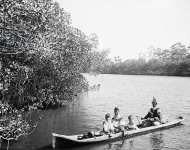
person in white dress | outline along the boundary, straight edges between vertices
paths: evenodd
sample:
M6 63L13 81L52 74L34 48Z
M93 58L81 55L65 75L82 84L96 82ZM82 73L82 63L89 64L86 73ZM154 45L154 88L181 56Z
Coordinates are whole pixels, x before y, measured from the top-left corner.
M114 131L114 126L112 122L111 117L109 113L108 112L105 116L105 120L103 122L103 132L108 133L113 133Z

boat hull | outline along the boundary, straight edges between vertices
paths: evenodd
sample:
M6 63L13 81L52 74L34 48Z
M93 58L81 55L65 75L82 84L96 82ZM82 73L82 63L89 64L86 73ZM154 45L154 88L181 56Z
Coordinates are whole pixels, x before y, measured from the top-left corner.
M69 136L53 133L52 134L52 146L53 148L58 147L72 147L85 145L90 144L103 142L110 141L115 141L121 139L125 139L149 133L161 130L167 129L181 125L183 120L182 118L179 118L175 120L161 125L148 127L139 129L140 130L133 130L125 131L124 133L120 132L121 133L112 134L112 136L105 135L97 137L89 138L90 139L79 140L77 139L78 135L73 135Z

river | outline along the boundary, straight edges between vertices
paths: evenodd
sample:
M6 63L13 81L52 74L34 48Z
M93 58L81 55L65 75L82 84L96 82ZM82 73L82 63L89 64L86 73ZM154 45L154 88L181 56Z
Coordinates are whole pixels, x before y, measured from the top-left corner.
M90 91L81 95L75 103L63 108L55 110L49 110L44 112L44 116L34 133L26 137L21 138L17 143L11 145L10 149L51 149L51 133L55 132L69 135L83 133L92 130L100 129L101 128L105 113L109 112L113 115L113 110L115 106L118 106L123 117L127 119L128 115L132 114L141 116L145 115L151 106L151 101L153 96L157 97L158 104L165 118L172 119L182 115L185 118L184 125L174 128L168 130L164 130L136 137L122 141L101 144L75 148L73 150L125 150L175 150L186 150L190 149L190 78L186 77L149 76L135 75L108 75L106 74L94 76L85 74L85 76L91 85L101 83L100 89Z

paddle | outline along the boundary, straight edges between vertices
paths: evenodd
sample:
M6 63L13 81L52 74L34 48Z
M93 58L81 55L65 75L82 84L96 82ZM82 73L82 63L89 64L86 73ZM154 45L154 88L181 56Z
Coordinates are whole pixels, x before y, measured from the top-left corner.
M140 119L139 121L139 117L141 120L141 117L140 116L136 116L137 119L139 124L141 124Z
M141 116L136 116L136 117L139 123L140 121L141 120L144 120L142 121L146 120L150 120L150 118L144 119L146 118L142 118ZM139 117L140 119L139 121Z

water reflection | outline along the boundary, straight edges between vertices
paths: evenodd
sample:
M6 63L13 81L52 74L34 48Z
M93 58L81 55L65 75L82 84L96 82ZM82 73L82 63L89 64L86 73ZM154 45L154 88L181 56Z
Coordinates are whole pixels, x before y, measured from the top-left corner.
M151 134L150 138L150 142L152 149L153 150L160 150L164 147L164 143L163 134L161 133L154 133L152 134Z
M129 150L134 150L135 146L134 148L134 141L132 140L130 141L129 142Z
M114 143L111 143L107 144L105 148L103 149L106 150L111 150L115 149L116 150L120 150L124 144L124 140L120 141Z
M123 141L119 141L112 143L110 143L105 146L104 150L121 150L126 149L127 146L128 150L134 150L135 149L134 144L134 140L129 140L131 141L125 140L121 140Z

